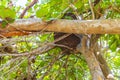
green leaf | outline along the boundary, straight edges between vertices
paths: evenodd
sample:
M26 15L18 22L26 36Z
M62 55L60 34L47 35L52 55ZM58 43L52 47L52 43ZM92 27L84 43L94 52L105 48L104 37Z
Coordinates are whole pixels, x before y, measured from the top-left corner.
M45 17L46 17L50 10L50 6L46 5L42 6L41 8L38 8L40 9L36 11L36 16L40 18Z
M80 8L84 6L81 0L80 0L76 2L75 6L78 8Z
M5 19L6 18L10 18L14 19L16 16L16 12L12 10L9 8L5 8L4 6L0 6L0 18Z
M117 45L117 41L115 41L110 47L112 51L116 51Z
M6 21L2 21L2 28L5 28L8 23Z

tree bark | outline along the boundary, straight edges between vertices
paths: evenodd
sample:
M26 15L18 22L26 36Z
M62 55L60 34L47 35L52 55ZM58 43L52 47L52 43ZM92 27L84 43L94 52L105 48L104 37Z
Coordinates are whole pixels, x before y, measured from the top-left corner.
M88 41L87 37L84 36L82 40L82 47L80 48L78 48L81 53L82 51L82 54L84 57L87 63L90 70L90 72L92 76L92 80L105 80L105 78L100 66L100 65L97 59L96 58L95 54L92 47L88 46L87 41L88 43Z
M120 20L118 19L114 19L98 20L82 20L84 21L76 20L63 20L65 19L59 20L55 20L46 22L39 19L20 19L22 20L18 20L11 24L9 24L4 28L2 28L2 21L0 24L0 34L5 33L7 34L8 32L15 31L29 31L31 32L36 31L34 32L43 30L48 31L59 32L70 33L85 34L107 34L105 33L110 34L120 34Z
M85 53L83 53L83 55L85 58L89 67L91 75L92 75L92 80L105 80L105 78L100 67L99 63L96 58L93 52L89 51Z
M106 79L110 80L114 80L114 76L111 78L108 77L109 73L110 74L112 75L111 71L108 66L107 63L101 54L97 55L96 56L97 60L98 60L102 71Z
M110 78L109 76L108 78L108 75L112 75L110 68L108 66L106 61L102 55L100 48L101 49L98 44L98 42L97 42L101 35L93 35L91 39L91 43L92 43L91 47L93 48L93 51L97 60L98 60L100 67L104 75L105 79L112 80L114 80L114 76Z

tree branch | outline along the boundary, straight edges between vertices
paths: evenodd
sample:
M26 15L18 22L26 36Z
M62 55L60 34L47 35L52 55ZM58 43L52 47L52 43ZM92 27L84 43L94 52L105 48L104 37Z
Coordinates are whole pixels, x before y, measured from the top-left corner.
M38 0L33 0L23 11L19 17L19 18L23 18L27 10L31 8L32 6L38 2Z
M45 31L61 32L68 33L86 34L120 34L120 20L118 19L112 19L96 20L82 20L84 21L76 20L63 20L65 19L54 20L50 23L49 24L46 22L42 21L39 19L20 19L22 20L18 20L13 23L8 25L4 28L2 28L2 24L0 22L0 34L2 34L6 32L19 31L27 31L34 32L38 31L38 32L44 29L45 29Z

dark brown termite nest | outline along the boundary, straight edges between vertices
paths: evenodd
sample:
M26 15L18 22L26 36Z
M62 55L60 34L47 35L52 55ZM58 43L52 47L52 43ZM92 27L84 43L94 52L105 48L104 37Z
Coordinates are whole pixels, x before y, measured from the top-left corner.
M77 34L71 34L65 38L62 39L54 43L57 44L58 47L60 47L63 52L67 54L71 54L71 53L75 52L76 48L78 45L79 43L80 45L81 39L77 36L75 35ZM57 39L61 37L67 33L55 33L54 38ZM58 46L60 45L64 45L62 46Z

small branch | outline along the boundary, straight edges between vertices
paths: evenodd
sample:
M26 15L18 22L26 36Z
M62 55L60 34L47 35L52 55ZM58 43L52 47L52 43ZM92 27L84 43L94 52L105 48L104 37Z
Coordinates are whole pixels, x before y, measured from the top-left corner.
M16 61L20 60L21 57L18 57L14 59L13 58L10 60L5 64L1 66L0 67L0 71L1 71L12 64Z
M60 69L64 68L64 65L66 65L66 62L61 62L64 64L60 64L60 66L58 70L57 75L54 80L58 80L57 79L59 76L59 74L62 74L62 70ZM64 54L63 57L65 56ZM62 56L61 55L61 57L62 57Z
M93 6L95 6L102 0L96 0L92 3L94 3Z
M79 14L77 9L71 2L70 6L74 11L76 13L74 13L78 20L82 20L82 18Z
M59 60L61 54L59 54L54 57L56 58L53 58L48 67L47 71L43 74L39 80L43 80L45 76L47 76L52 68L55 62Z
M21 53L20 55L20 53L12 54L0 54L0 56L17 56L15 57L19 56L23 56L34 55L41 54L48 51L49 50L55 47L53 45L52 47L49 43L48 45L46 45L42 47L40 47L30 52Z
M18 68L18 66L19 66L27 59L25 58L21 60L20 60L18 64L10 69L11 70L6 71L3 75L2 73L2 76L6 76L4 75L9 74ZM21 59L21 58L20 57L20 59Z
M30 61L31 56L28 57L28 62L27 60L28 64L27 69L28 67L27 72L27 80L30 80L32 76L31 75L31 59Z
M94 21L95 17L95 16L93 8L94 7L92 3L92 0L89 0L89 3L92 14L92 18Z
M52 49L56 46L53 46L54 43L65 38L66 37L70 35L71 34L67 34L57 39L53 42L45 44L45 45L34 50L30 52L27 52L19 54L20 53L12 54L0 54L0 56L17 56L15 57L19 56L22 56L35 55L44 53L50 50L51 49Z
M70 79L68 77L68 61L69 55L67 55L65 63L65 80L66 80Z
M23 11L19 17L19 18L23 18L28 9L29 9L35 4L39 1L37 0L33 0Z
M24 31L26 32L20 31L11 31L13 32L8 32L2 33L0 34L0 38L8 37L15 36L19 36L28 35L32 33L30 32Z

